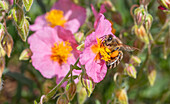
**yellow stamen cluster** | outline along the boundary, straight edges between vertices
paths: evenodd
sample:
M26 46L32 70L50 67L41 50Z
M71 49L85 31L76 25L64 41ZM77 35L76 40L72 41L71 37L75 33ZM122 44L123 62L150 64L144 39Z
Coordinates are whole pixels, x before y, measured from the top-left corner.
M97 54L95 58L95 60L102 59L106 61L109 61L111 57L110 53L109 55L108 53L112 52L107 48L102 45L101 40L97 38L97 44L93 45L91 48L92 52L96 54Z
M46 17L45 17L47 22L48 22L51 27L54 27L58 25L59 26L65 27L64 26L65 22L66 24L66 18L65 20L63 13L64 15L63 11L59 10L56 10L55 9L51 10L51 11L46 13Z
M66 42L54 43L54 45L51 49L52 53L51 56L51 60L54 61L59 62L57 63L62 64L63 62L66 63L69 56L70 57L72 55L71 52L73 50L72 47L71 47L69 42L67 40Z

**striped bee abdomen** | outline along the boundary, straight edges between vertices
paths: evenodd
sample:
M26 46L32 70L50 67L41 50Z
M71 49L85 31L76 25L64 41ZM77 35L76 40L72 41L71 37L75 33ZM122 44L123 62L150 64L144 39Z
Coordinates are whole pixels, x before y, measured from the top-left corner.
M114 68L119 64L123 57L123 52L119 50L119 54L115 57L111 57L111 60L107 61L106 64L109 69Z

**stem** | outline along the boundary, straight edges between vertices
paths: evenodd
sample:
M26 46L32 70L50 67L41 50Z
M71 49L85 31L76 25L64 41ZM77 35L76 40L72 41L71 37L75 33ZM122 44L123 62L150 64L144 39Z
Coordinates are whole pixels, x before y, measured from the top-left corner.
M71 73L73 69L73 66L71 64L70 69L70 70L65 77L61 80L59 84L54 87L46 96L44 101L42 102L46 102L55 95L56 92L60 87L68 78L68 77Z
M37 2L39 5L43 13L46 13L46 9L44 4L43 4L42 0L37 0Z

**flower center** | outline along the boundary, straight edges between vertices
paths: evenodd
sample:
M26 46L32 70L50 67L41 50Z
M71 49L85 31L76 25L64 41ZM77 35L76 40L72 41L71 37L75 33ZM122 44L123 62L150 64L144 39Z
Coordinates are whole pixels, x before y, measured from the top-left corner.
M64 41L66 42L54 43L54 45L51 49L52 53L51 58L51 60L57 62L61 65L63 62L66 63L68 58L69 57L73 54L71 54L72 48L73 47L71 47L69 42L68 41Z
M45 17L47 22L48 22L51 27L54 27L58 25L64 27L65 22L66 24L66 19L64 19L64 16L63 13L64 15L63 11L59 10L56 10L54 9L49 12L47 12Z
M97 38L97 44L94 44L91 48L92 52L96 54L96 56L94 60L102 59L106 61L110 60L111 59L111 55L107 53L110 53L111 51L107 48L102 45L101 40Z

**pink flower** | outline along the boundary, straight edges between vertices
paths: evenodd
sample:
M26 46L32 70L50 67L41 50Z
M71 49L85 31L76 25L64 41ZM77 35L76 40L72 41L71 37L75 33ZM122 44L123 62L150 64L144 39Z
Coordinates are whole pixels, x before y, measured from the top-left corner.
M101 5L99 13L95 10L94 6L91 4L92 11L95 17L94 29L95 27L96 29L96 26L98 22L98 21L100 18L100 12L102 14L106 12L105 6L103 5Z
M92 11L95 17L96 20L101 12L102 14L106 12L105 6L103 5L101 5L99 13L95 10L94 6L91 4Z
M51 78L55 76L57 76L57 82L61 80L68 72L70 69L70 64L74 64L79 55L79 51L76 50L77 45L73 35L69 30L65 30L65 29L59 26L54 27L56 28L47 27L43 27L45 28L37 31L32 35L28 38L28 43L30 44L30 48L33 54L31 58L32 60L32 65L46 78ZM73 69L73 74L76 75L80 73L80 71L74 70Z
M61 26L68 30L69 30L73 33L77 32L79 28L84 22L86 18L86 10L83 8L71 2L71 0L57 0L59 1L55 3L50 12L48 12L45 14L37 17L35 21L35 24L31 25L30 28L32 31L36 31L43 28L45 26L49 26L53 27L57 26Z
M105 35L112 34L114 36L111 31L112 30L111 25L111 23L107 20L105 19L104 15L100 13L99 15L99 19L95 21L97 23L95 29L95 31L91 33L91 34L86 37L85 43L85 47L84 51L80 55L80 63L83 65L85 65L86 72L88 76L92 78L95 83L97 83L101 81L105 76L107 72L107 68L105 62L105 58L107 58L107 55L103 47L101 47L101 42L100 37L104 36Z

